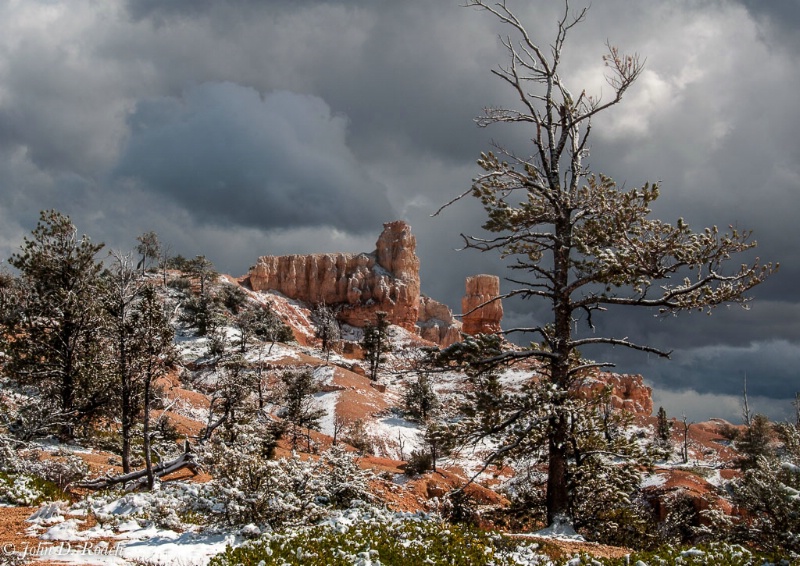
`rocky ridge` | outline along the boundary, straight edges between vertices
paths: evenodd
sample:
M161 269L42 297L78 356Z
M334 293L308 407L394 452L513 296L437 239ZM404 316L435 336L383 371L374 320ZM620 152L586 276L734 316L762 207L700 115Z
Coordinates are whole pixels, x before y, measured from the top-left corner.
M273 291L311 305L322 304L339 307L339 321L358 327L374 322L377 310L387 312L389 322L418 334L425 339L441 345L448 345L460 340L462 326L447 306L421 294L420 261L416 254L416 240L409 225L403 221L384 223L384 228L376 242L376 249L370 253L340 253L273 256L260 256L245 278L254 291ZM496 321L492 331L499 331L499 317ZM502 317L502 308L498 300L499 312Z

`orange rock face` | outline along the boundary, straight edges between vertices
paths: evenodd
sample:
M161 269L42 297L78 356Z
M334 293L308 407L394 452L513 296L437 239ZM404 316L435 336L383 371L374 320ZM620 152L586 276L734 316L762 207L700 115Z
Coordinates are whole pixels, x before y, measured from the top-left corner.
M445 305L425 296L421 296L420 299L418 319L417 325L420 331L420 336L425 339L445 347L461 340L461 323L454 318L451 310Z
M500 295L500 286L499 277L491 275L475 275L466 279L466 293L462 300L462 331L467 334L474 335L480 333L498 333L501 329L500 324L503 314L503 308L500 299L494 300Z
M637 374L622 374L602 372L595 380L583 384L580 389L587 394L597 394L606 386L611 386L611 404L614 408L623 409L633 414L648 417L652 415L653 411L652 389L644 384L642 376Z
M290 298L314 304L344 305L339 318L344 322L360 327L366 322L375 322L375 311L386 310L390 322L413 331L418 317L420 293L419 260L415 254L416 240L407 224L401 220L384 224L384 229L377 241L375 252L357 254L345 253L277 256L262 256L250 271L249 280L252 289L258 291L277 291Z

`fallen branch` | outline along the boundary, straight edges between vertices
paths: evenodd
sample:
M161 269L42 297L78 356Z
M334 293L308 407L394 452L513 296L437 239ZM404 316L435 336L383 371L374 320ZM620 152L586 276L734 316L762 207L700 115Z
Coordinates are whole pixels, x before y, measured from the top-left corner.
M129 482L134 482L130 489L135 489L147 483L147 468L144 469L116 476L108 476L91 480L85 481L75 484L78 487L95 490L105 489L115 485L121 484L125 485ZM153 473L154 477L162 477L184 468L188 468L194 473L196 473L197 464L193 453L188 449L177 458L171 461L161 463L153 468Z

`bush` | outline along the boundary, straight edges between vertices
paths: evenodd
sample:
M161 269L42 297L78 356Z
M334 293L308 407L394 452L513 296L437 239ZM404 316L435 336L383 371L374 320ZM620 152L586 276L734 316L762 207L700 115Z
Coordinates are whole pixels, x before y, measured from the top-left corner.
M341 523L331 526L320 526L307 530L266 535L262 540L234 549L229 548L210 562L211 566L274 564L299 565L349 566L353 564L380 564L384 566L408 566L417 564L467 566L491 565L500 566L521 564L550 564L546 557L535 553L536 546L518 546L498 535L466 527L412 518L397 520L369 517L348 527Z
M30 506L36 506L47 501L64 500L69 499L64 491L54 483L41 478L25 474L10 474L0 471L0 502L11 505Z
M216 479L204 487L206 500L215 502L208 510L211 514L219 516L229 525L240 526L251 524L278 528L284 525L310 524L324 517L331 507L348 506L352 501L369 499L368 482L369 474L359 469L352 456L339 447L334 447L322 455L318 462L301 460L297 457L270 461L255 438L237 446L231 446L214 440L203 459Z
M191 290L192 286L191 280L186 277L177 277L179 278L170 279L168 283L168 287L175 289L183 293L187 293Z
M433 459L431 453L426 450L414 450L405 466L404 470L406 475L412 476L424 473L433 469Z
M612 559L604 559L601 564L609 566L621 566L631 564L644 564L656 566L754 566L783 565L788 566L797 562L791 562L785 557L771 556L749 550L739 545L723 543L712 543L708 545L700 545L687 548L668 547L651 552L635 553L626 558ZM592 564L589 562L582 562L578 564Z

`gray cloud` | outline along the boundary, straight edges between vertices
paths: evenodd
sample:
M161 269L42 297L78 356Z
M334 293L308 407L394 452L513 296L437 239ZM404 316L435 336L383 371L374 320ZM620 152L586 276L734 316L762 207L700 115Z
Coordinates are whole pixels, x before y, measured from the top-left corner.
M312 226L329 226L355 233L370 229L377 222L391 220L394 215L386 196L386 188L371 179L347 147L347 120L333 115L325 102L316 97L285 92L270 93L262 98L256 90L231 83L212 83L189 88L180 99L169 97L140 101L129 120L131 135L114 172L115 177L135 180L155 192L164 193L207 222L255 227L266 229Z
M137 233L155 229L179 254L206 254L224 271L240 275L261 254L370 250L383 222L398 216L410 222L417 236L424 292L458 309L465 275L480 272L507 274L498 256L453 250L461 245L459 233L477 233L484 216L476 202L463 202L430 219L435 208L470 186L476 156L494 140L525 153L531 133L521 126L478 129L471 120L485 106L511 103L509 90L488 72L506 58L496 36L506 31L483 13L458 7L461 1L406 0L198 1L109 0L100 6L87 0L0 4L0 248L6 258L35 223L38 209L56 207L73 216L81 230L113 247L130 247ZM791 0L688 3L611 0L593 3L585 23L575 29L563 55L564 73L575 91L604 92L601 57L606 40L647 58L647 71L621 104L595 120L590 166L631 187L652 179L664 181L654 214L671 222L682 216L695 227L732 224L754 230L760 257L783 263L780 273L754 291L753 310L721 309L713 315L654 320L651 313L610 312L598 330L675 350L674 361L662 363L621 349L590 351L591 357L616 361L619 371L639 371L677 403L690 398L682 393L689 386L699 395L734 396L743 367L777 408L793 386L792 365L800 345L798 285L800 265L796 220L800 214L800 152L795 139L800 117L793 109L800 79L797 3ZM510 1L543 44L550 43L560 3ZM531 302L506 304L506 326L545 320L551 307Z

